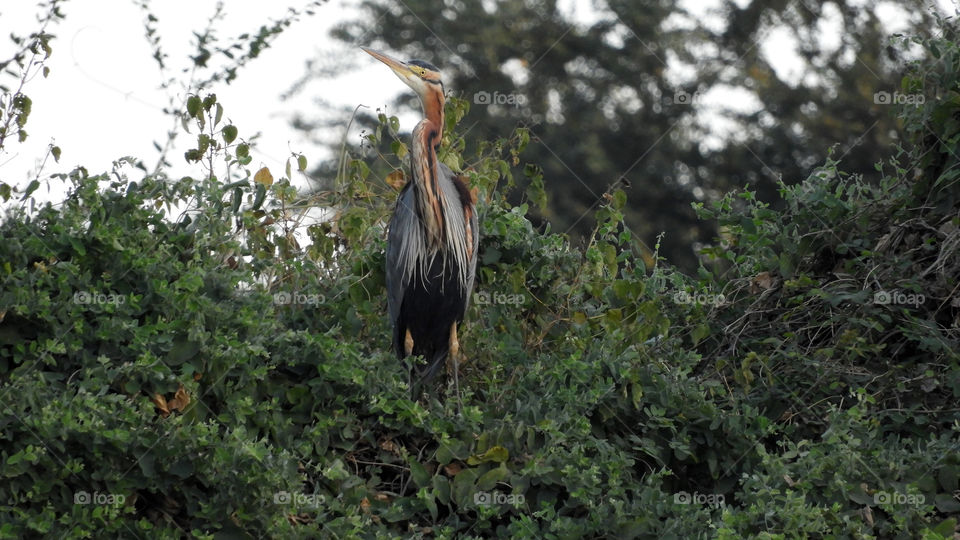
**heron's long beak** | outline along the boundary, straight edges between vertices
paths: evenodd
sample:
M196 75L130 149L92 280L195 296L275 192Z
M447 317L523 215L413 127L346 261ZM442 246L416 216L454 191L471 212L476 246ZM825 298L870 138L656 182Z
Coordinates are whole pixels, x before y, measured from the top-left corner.
M388 66L398 75L402 77L409 75L410 69L406 63L375 50L364 47L360 48Z

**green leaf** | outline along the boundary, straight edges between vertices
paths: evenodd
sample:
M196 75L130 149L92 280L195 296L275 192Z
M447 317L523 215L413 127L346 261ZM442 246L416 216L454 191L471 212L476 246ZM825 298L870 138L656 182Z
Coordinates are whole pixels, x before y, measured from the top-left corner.
M485 491L493 490L497 483L504 481L509 475L509 471L502 462L499 467L492 469L481 476L477 481L476 487L480 490Z
M201 107L201 99L195 95L191 95L187 100L186 104L186 108L188 113L190 117L196 118L200 111Z
M489 462L495 462L502 463L508 460L509 454L508 449L498 445L492 447L485 452L479 455L473 455L468 457L467 462L469 465L474 466Z
M24 193L24 195L21 200L25 200L40 187L40 181L36 180L31 181Z
M412 457L410 457L409 462L411 472L411 476L415 484L419 487L424 487L430 484L430 475L424 467Z
M59 162L61 154L61 150L59 146L52 146L51 149L51 153L54 158L56 162Z
M307 158L303 155L299 155L297 159L298 166L298 170L302 172L306 170L308 165Z
M238 130L237 127L231 124L224 127L221 132L224 140L226 144L232 143L236 138L238 134Z
M192 358L199 352L200 347L200 343L194 341L183 339L175 343L167 355L165 360L168 365L180 365Z

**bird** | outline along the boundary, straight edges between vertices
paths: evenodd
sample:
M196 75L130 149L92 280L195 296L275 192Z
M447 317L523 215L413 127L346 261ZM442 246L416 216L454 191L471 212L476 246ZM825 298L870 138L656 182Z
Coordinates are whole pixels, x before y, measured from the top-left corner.
M476 192L471 190L465 177L455 173L436 156L444 131L444 88L439 69L430 63L420 60L401 61L378 51L363 47L364 51L385 64L419 96L424 116L412 131L411 158L411 180L401 189L388 225L386 255L386 282L388 310L392 326L392 345L401 362L411 356L423 356L427 365L411 367L411 391L414 396L445 366L459 390L458 367L464 359L457 333L465 315L476 275L478 249L480 238L476 205Z

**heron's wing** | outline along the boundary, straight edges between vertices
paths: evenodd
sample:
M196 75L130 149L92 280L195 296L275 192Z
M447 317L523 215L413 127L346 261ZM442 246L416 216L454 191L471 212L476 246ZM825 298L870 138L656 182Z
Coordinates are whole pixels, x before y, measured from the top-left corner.
M393 215L388 226L388 231L386 255L386 282L388 307L391 323L395 329L400 313L400 309L403 298L410 281L413 264L412 258L416 252L412 245L420 237L417 233L420 225L416 213L413 191L409 182L403 189L398 197Z
M449 197L456 196L456 200L460 203L455 207L455 216L466 225L463 231L465 235L469 232L470 243L468 247L466 284L465 291L466 297L464 310L469 306L469 302L475 280L478 248L480 239L477 213L474 200L465 177L455 174L446 164L440 163L439 168L441 177L449 181L440 183L444 186L451 186L451 193L444 193Z

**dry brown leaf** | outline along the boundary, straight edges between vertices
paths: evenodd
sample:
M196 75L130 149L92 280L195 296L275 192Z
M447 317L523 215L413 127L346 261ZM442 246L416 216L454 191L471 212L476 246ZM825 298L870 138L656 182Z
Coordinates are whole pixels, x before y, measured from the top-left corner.
M776 285L776 278L769 272L761 272L752 279L750 285L750 292L754 294L771 289Z
M398 446L393 440L388 438L381 441L379 445L382 450L396 454L398 450Z
M190 398L186 391L181 383L173 398L167 402L170 411L177 410L183 411L190 402Z
M460 471L461 473L462 468L459 464L455 463L451 463L443 467L443 468L448 477L452 477L456 476Z
M159 409L161 416L165 417L170 414L170 410L168 406L167 402L164 396L158 393L155 393L151 400L156 406Z
M254 181L265 186L269 186L273 184L274 179L271 173L267 167L263 167L255 173L254 177Z
M406 180L403 171L398 168L387 175L385 179L386 183L396 190L398 191L402 189L406 183Z

